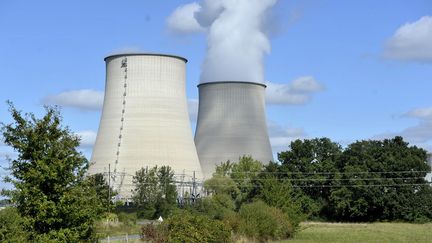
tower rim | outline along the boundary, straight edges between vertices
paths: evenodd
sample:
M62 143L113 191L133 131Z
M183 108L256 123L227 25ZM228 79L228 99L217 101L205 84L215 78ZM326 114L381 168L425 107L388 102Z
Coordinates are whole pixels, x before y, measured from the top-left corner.
M182 60L186 63L189 61L185 58L181 56L169 54L159 53L155 53L135 52L133 53L121 53L109 55L104 58L104 62L105 61L110 58L120 57L129 56L158 56L176 58Z
M223 84L232 83L239 84L256 85L261 86L265 88L268 87L265 84L257 82L245 81L210 81L212 82L207 82L198 84L197 87L199 88L201 86L215 84Z

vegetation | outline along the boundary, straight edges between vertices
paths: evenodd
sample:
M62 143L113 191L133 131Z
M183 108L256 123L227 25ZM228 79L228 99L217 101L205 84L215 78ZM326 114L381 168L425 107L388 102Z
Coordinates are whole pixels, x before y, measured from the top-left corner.
M24 227L25 223L24 219L20 216L16 209L12 207L8 207L0 211L0 242L25 242L28 237L28 233L26 232Z
M94 222L102 211L101 203L98 199L94 187L84 176L88 165L87 159L75 149L79 144L79 138L67 128L61 126L61 116L56 108L46 107L46 113L43 118L39 119L32 114L23 114L10 103L9 109L13 118L13 124L2 124L2 132L4 139L4 143L10 146L18 153L17 158L10 161L11 178L6 179L14 185L14 190L4 192L14 203L21 218L15 217L18 222L22 222L22 226L29 234L26 240L37 242L77 242L94 238Z
M257 201L252 203L243 205L239 212L240 219L239 232L244 235L250 237L248 238L259 240L260 242L264 242L270 239L285 239L291 237L294 232L289 217L280 210L274 207L271 207L261 201Z
M229 161L219 164L212 178L203 183L208 196L182 205L183 209L177 209L177 196L173 171L167 166L138 170L133 179L135 186L133 197L135 212L124 213L111 202L110 197L115 195L100 173L86 178L88 162L76 149L80 139L66 127L62 127L60 113L56 108L47 107L45 115L40 119L31 114L23 114L10 104L13 123L0 126L4 143L12 147L18 154L10 163L11 178L5 179L14 185L14 189L3 193L14 206L0 211L0 241L23 242L69 242L92 241L113 232L135 233L141 232L143 239L158 242L224 242L240 239L259 241L278 240L293 237L295 232L302 228L297 240L340 241L333 236L324 234L324 226L331 232L334 224L304 224L300 227L302 220L314 218L335 221L367 222L372 221L402 221L426 223L432 221L432 187L423 179L430 169L426 163L426 151L408 144L400 137L378 141L359 141L349 145L346 149L326 138L294 141L290 144L290 150L278 154L280 162L264 165L250 157L242 157L235 164ZM161 215L165 221L158 225L147 225L141 228L137 224L137 218L155 219ZM399 238L385 238L376 234L378 241L398 241ZM410 238L404 235L401 241L423 241L421 237ZM334 227L334 232L344 241L356 238L347 238ZM375 241L371 238L362 238L363 231L359 229L359 241ZM388 224L373 224L391 232ZM315 239L308 232L321 237ZM404 224L394 224L395 229ZM402 236L403 229L397 232Z
M209 242L207 243L216 242L229 242L231 235L230 229L220 221L216 220L211 220L206 216L194 214L186 210L180 210L165 221L160 225L148 225L143 227L142 239L157 242Z
M99 173L89 176L88 179L91 185L95 188L97 197L103 208L104 212L111 212L115 209L115 205L111 199L112 198L117 194L108 184L103 174Z
M394 223L321 223L303 223L300 230L293 239L279 242L294 243L313 243L317 242L326 243L363 242L378 243L386 242L399 243L411 242L422 243L431 242L432 236L432 223L424 224Z
M423 222L432 220L432 188L424 178L426 174L430 169L426 163L426 151L414 146L409 146L400 136L393 139L362 141L351 144L344 150L337 144L326 138L300 141L300 139L291 143L290 150L279 154L280 166L276 166L276 170L284 180L291 181L295 187L297 197L305 199L303 205L309 205L302 210L313 216L336 221L362 221L397 220Z
M276 179L266 181L265 186L258 187L264 177L261 173L264 167L261 162L254 160L250 157L241 157L238 163L225 162L218 166L214 175L211 179L205 182L205 188L211 195L184 209L167 218L160 226L143 226L143 239L158 242L226 242L231 240L231 233L235 233L235 237L245 237L252 240L265 241L272 239L284 239L292 236L297 225L290 217L293 212L301 214L297 204L291 203L290 185L283 185ZM269 198L270 191L266 191L274 188L287 189L287 193L278 193L279 198L275 200ZM274 204L270 206L264 201L267 199ZM166 238L160 236L167 236Z
M176 207L176 202L177 194L173 179L174 173L169 166L163 166L159 168L156 165L155 167L148 169L143 168L136 172L136 174L133 178L133 182L135 185L133 200L138 210L138 216L150 219L156 218L160 216L165 217Z

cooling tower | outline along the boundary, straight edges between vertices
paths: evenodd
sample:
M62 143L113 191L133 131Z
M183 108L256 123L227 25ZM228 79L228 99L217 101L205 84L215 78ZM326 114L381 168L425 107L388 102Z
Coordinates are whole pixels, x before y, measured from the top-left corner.
M185 90L185 69L187 60L177 56L154 54L120 54L106 57L106 83L103 109L96 141L94 146L89 174L102 173L111 174L111 183L123 198L129 198L133 189L132 178L137 170L148 167L168 165L178 174L185 173L190 178L195 170L197 178L202 175L200 166L193 139L187 108L187 102Z
M255 159L265 163L273 160L272 153L267 130L265 114L265 85L259 83L230 81L228 82L211 82L198 85L199 91L199 106L197 126L195 136L195 142L199 158L203 172L206 178L211 177L216 165L228 160L233 161L238 161L239 157L245 155L250 155Z

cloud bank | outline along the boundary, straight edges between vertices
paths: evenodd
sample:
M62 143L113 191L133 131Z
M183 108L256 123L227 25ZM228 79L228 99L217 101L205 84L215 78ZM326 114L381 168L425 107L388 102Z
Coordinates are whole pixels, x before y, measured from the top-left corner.
M286 84L266 82L267 87L266 92L266 103L272 105L301 105L307 103L311 98L314 93L321 91L325 89L323 85L319 83L311 76L304 76L296 79L290 83Z
M62 92L55 95L51 95L47 96L42 99L42 103L45 104L57 105L65 107L77 108L83 110L95 110L100 111L103 105L104 93L103 91L99 91L88 89L83 89L79 90L74 90Z
M432 152L432 107L425 107L423 108L417 108L407 112L402 117L406 117L418 119L418 124L414 126L409 127L401 131L397 132L389 132L377 135L373 139L378 139L391 138L395 136L401 136L407 141L416 145L424 148Z
M414 22L405 24L398 28L394 34L386 43L384 47L384 57L391 59L399 60L404 61L410 61L424 63L432 63L432 16L425 16Z
M268 129L270 141L272 148L273 153L275 154L279 152L287 150L290 143L295 140L298 139L304 139L308 136L307 135L303 128L299 128L288 126L285 127L271 121L268 121Z

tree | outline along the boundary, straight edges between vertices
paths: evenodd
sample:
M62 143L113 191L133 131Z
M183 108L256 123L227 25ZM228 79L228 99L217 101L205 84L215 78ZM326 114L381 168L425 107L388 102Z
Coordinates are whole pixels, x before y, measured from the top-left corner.
M400 137L380 141L371 140L365 141L359 141L349 145L338 162L338 167L341 175L339 180L335 181L329 200L332 207L329 215L336 219L362 221L387 220L407 220L412 221L416 218L428 217L431 221L430 210L420 210L424 207L419 206L415 217L411 210L418 200L432 197L430 187L424 179L429 168L426 162L426 151L415 146L411 146ZM427 199L423 205L427 205Z
M113 197L116 195L116 192L109 186L102 173L98 173L93 175L89 176L90 183L92 184L96 191L97 196L100 202L103 207L105 212L109 212L113 210L115 205L114 204L111 199Z
M328 210L328 199L330 194L332 182L338 175L337 163L342 153L342 149L340 145L327 138L316 138L314 139L296 140L290 143L290 150L279 153L278 157L282 164L279 170L285 178L291 181L299 197L303 197L304 200L310 203L305 207L316 212L305 212L310 213L314 216L319 216L316 214L325 214ZM300 194L303 194L318 203L313 202ZM320 209L316 208L316 205L320 205Z
M15 208L11 207L8 207L0 211L0 242L24 242L28 239L28 234L24 228L25 222L23 218L19 214Z
M396 137L392 139L359 141L351 144L344 150L337 144L325 138L301 141L297 140L291 143L289 151L279 153L279 158L282 163L279 169L280 177L288 179L296 190L312 199L315 204L321 205L322 209L318 211L318 216L332 220L359 221L392 220L423 221L432 219L429 207L432 196L432 191L430 186L424 179L429 168L426 162L426 151L415 146L411 146L400 137Z
M156 165L155 167L148 169L143 168L137 171L135 176L133 177L133 181L135 188L133 198L134 202L140 210L140 216L147 218L155 218L159 216L167 216L175 205L177 196L176 188L174 184L174 174L172 170L169 166L163 166L159 168Z
M236 164L229 161L222 163L216 167L216 171L213 177L205 182L206 189L212 192L223 192L231 196L235 201L238 209L242 203L251 200L254 194L254 180L258 178L258 176L263 169L263 164L259 161L255 160L250 156L241 156Z
M93 224L100 211L100 204L94 189L89 181L84 178L88 165L87 159L75 149L79 146L79 137L73 134L68 128L61 125L61 115L57 108L45 107L46 113L40 120L32 113L21 114L9 101L9 110L14 121L10 124L2 124L1 130L3 135L4 143L10 146L18 153L17 158L10 161L10 169L12 177L7 179L16 188L6 193L16 205L19 213L26 221L25 228L30 232L29 241L50 241L56 239L67 241L74 241L87 240L94 237Z
M270 206L275 207L283 211L289 218L294 226L297 227L301 221L305 218L301 208L303 201L299 199L298 194L294 191L290 182L286 180L277 178L274 174L268 173L263 172L260 176L256 183L257 193L255 197L261 200Z

